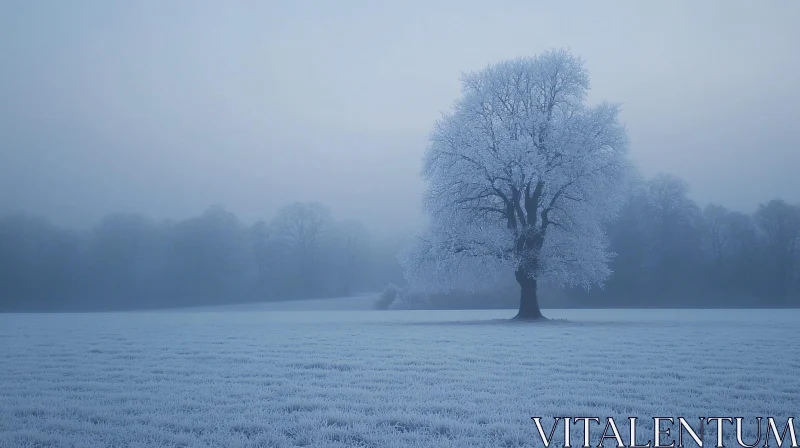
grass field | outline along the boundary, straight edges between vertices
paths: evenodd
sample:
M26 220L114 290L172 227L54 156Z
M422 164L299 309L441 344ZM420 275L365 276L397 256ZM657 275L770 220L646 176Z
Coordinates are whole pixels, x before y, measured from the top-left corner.
M509 447L542 446L530 416L712 416L791 416L800 409L800 312L780 310L707 311L545 310L548 317L563 319L534 325L506 321L515 311L286 311L250 309L87 314L0 314L0 447L291 447ZM753 422L744 434L755 437Z

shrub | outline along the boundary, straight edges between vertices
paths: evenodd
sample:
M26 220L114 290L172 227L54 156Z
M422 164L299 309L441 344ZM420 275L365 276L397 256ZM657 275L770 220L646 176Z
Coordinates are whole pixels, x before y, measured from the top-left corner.
M390 305L402 294L402 289L393 283L388 284L381 293L376 303L376 309L381 310L386 310L390 309Z
M412 293L408 291L401 291L393 302L389 306L389 310L416 310L429 309L429 297L420 293Z

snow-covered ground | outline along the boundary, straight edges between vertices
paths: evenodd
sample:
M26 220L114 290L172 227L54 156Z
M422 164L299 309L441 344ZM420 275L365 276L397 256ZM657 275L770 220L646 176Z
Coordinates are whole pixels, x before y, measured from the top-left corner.
M800 312L780 310L712 311L546 310L547 316L564 320L532 325L505 321L515 311L191 311L84 314L0 314L0 447L158 447L162 446L265 447L299 446L320 447L497 447L542 446L530 416L739 416L791 416L798 411L800 392ZM753 422L744 434L753 436Z

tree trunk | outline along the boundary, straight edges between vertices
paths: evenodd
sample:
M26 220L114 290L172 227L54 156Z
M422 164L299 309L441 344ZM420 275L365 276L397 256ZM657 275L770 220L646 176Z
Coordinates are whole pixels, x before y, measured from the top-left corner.
M537 291L537 280L530 277L527 271L521 268L516 271L515 275L520 287L520 304L518 314L514 317L517 319L529 320L544 319L539 307Z

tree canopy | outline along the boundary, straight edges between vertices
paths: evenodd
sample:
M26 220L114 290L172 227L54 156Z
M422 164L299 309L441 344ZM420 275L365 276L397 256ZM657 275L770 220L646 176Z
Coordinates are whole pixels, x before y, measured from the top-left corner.
M544 278L554 283L588 287L602 282L610 275L608 242L602 225L613 217L624 202L629 171L627 134L619 119L619 105L605 102L592 106L586 104L590 78L582 60L563 50L552 50L535 57L503 61L462 77L462 95L451 111L436 122L423 163L423 176L428 184L424 202L431 226L401 258L411 282L420 288L439 289L491 280L499 275L515 273L520 284Z

